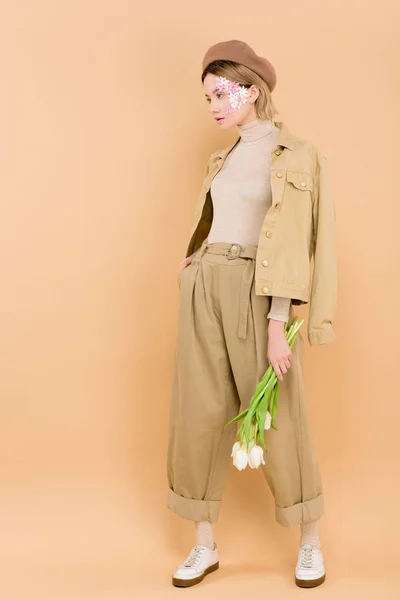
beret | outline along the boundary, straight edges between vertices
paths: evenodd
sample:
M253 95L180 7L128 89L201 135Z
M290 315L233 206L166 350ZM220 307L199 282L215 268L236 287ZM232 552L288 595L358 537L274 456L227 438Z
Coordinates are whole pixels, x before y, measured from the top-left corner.
M276 73L274 68L270 62L265 58L258 56L252 48L244 42L239 40L230 40L217 43L208 48L203 59L203 71L212 62L216 60L229 60L237 62L249 68L259 75L267 84L270 91L274 90L276 83Z

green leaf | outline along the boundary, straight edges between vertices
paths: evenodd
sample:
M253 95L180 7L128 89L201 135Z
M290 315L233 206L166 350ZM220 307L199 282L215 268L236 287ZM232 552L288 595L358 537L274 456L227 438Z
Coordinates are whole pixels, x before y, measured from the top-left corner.
M256 411L258 405L260 401L263 396L263 393L260 393L258 397L256 396L252 401L249 407L249 409L244 422L245 423L244 428L245 438L247 443L249 443L250 439L250 431L251 425L253 422L253 418Z
M258 440L265 451L267 451L267 449L265 443L265 439L264 424L261 420L259 411L256 412L256 413L258 425Z
M271 413L271 426L272 426L276 429L275 417L276 417L278 405L279 387L279 383L275 388L274 392L273 403L270 411Z
M262 379L258 382L254 393L252 399L260 394L264 388L266 384L266 380Z
M279 391L280 391L279 385L277 385L276 390L276 399L275 397L276 405L278 400L279 395Z
M274 409L275 395L276 394L272 394L271 399L271 401L269 407L269 411L271 415L271 423L272 421L272 414Z
M272 408L271 416L273 421L275 421L275 418L277 413L278 403L277 405L278 395L278 390L279 388L278 385L274 394L274 402Z
M243 423L243 431L245 439L247 444L249 444L250 437L251 417L250 413L248 413Z
M264 429L266 415L268 408L268 407L270 400L270 396L272 392L271 390L269 394L264 396L263 400L260 404L257 410L257 414L259 415L260 421L262 422L262 426Z
M231 424L241 420L242 419L244 419L247 414L249 409L247 407L247 409L238 415L233 419L226 424L225 427Z

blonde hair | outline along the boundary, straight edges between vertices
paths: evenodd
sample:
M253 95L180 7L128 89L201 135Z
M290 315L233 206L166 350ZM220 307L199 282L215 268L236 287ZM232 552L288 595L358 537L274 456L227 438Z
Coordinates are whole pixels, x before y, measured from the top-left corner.
M202 84L208 72L209 73L235 81L247 88L254 84L259 90L259 94L254 104L257 117L261 120L268 119L272 120L278 112L272 100L272 96L267 84L257 73L245 66L234 61L226 60L217 60L210 63L204 70L201 76Z

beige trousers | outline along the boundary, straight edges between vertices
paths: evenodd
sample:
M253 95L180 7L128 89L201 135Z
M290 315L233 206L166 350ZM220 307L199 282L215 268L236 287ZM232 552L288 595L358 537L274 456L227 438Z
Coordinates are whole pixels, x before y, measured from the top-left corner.
M168 487L167 506L183 518L197 521L208 520L214 523L218 518L229 467L232 463L231 452L236 437L237 423L224 428L225 424L248 406L258 382L269 366L267 358L268 334L268 314L271 298L256 295L254 281L256 246L243 246L238 257L239 246L223 242L209 244L206 239L192 261L179 275L180 304L171 398L167 466ZM315 449L310 433L302 370L304 340L300 330L293 348L291 365L280 384L279 401L276 423L278 430L270 429L264 433L268 451L263 453L266 464L260 466L275 500L275 518L280 525L287 526L317 520L324 512L322 485ZM291 305L288 324L295 316Z

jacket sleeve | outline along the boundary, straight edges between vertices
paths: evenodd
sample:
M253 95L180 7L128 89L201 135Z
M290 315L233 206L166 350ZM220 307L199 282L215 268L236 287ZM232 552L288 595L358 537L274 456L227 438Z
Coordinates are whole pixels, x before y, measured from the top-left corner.
M317 151L317 164L312 211L313 225L313 248L314 266L312 280L308 326L308 341L311 346L320 345L336 341L337 337L332 325L336 309L338 288L336 226L336 214L334 201L332 195L326 157Z

